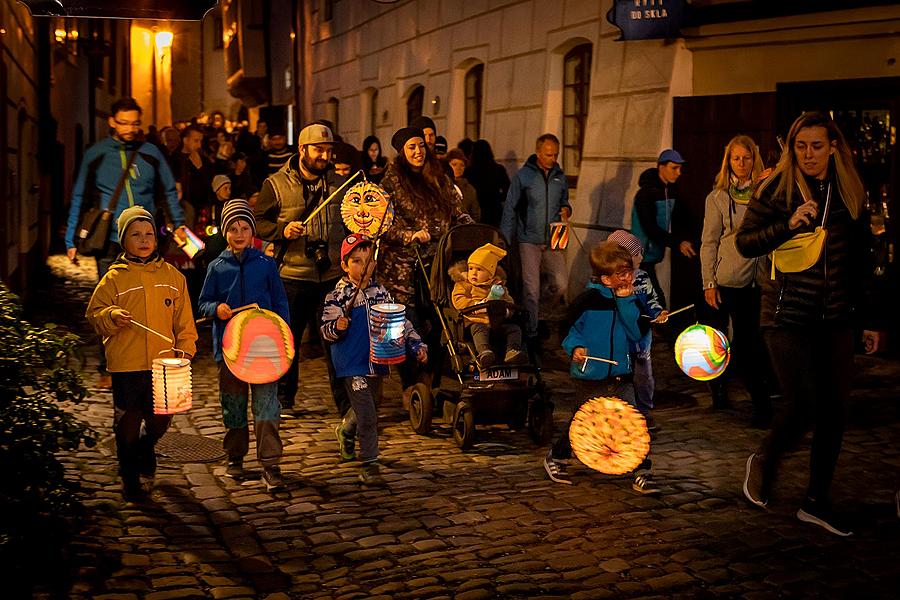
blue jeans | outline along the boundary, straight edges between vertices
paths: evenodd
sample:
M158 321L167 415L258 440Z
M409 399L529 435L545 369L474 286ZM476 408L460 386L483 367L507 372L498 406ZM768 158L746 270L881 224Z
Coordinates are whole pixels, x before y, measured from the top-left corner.
M542 267L551 280L547 290L557 302L566 293L567 281L565 251L551 250L547 244L542 245L520 242L519 249L521 266L523 295L522 306L528 311L525 332L526 337L533 337L537 335L539 316L539 308L541 293L541 279Z
M353 376L341 378L352 407L344 416L341 426L344 434L349 440L357 436L359 440L360 454L359 458L363 462L369 462L377 460L379 453L377 425L377 404L381 394L382 378L378 376Z
M635 396L635 406L641 413L646 415L654 408L653 399L655 387L655 380L653 375L652 364L649 347L645 353L632 353L633 376L633 380Z
M283 446L278 433L281 407L277 395L278 386L277 382L265 384L249 384L237 378L223 362L219 362L219 389L223 420L226 430L223 446L230 460L243 459L249 450L248 403L252 394L252 408L254 416L254 431L257 442L257 458L263 466L269 466L279 463L283 453Z

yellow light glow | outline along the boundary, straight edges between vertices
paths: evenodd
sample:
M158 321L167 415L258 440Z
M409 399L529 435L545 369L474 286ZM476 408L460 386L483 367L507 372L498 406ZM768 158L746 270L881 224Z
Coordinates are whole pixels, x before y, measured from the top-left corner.
M5 28L0 28L0 35L5 35L7 32Z
M64 29L60 28L55 30L54 34L55 38L58 42L63 42L66 38L66 32Z
M166 31L161 31L156 33L155 38L155 43L157 47L161 49L166 48L171 46L173 41L173 33Z
M72 30L68 32L68 35L69 39L74 41L78 39L79 35L78 30Z

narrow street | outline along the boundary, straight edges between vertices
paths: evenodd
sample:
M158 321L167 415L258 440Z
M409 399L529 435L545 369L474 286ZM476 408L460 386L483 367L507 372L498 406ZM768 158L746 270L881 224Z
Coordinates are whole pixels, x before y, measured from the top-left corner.
M654 361L660 398L655 416L661 427L652 444L655 476L665 491L658 497L640 497L631 490L629 478L607 477L572 464L573 486L551 483L540 466L543 453L525 434L501 427L480 430L475 450L462 454L441 422L432 436L415 435L402 414L397 383L391 380L379 415L386 487L365 489L356 478L357 464L340 462L333 431L336 420L322 358L301 363L302 416L282 422L287 490L272 494L258 481L238 482L224 477L224 461L199 462L216 456L223 433L208 328L201 328L201 351L193 365L194 409L177 417L163 442L157 486L151 504L125 504L121 498L112 438L112 395L91 388L88 399L70 409L100 432L102 442L65 458L71 479L79 480L90 517L72 547L75 565L69 598L164 600L178 598L490 598L561 597L584 598L827 597L890 598L900 589L900 524L894 503L900 459L900 364L895 360L858 356L859 371L832 495L855 523L855 537L838 539L793 517L806 486L808 447L788 457L768 512L751 507L740 494L745 460L763 433L749 428L749 403L733 388L736 410L712 412L708 389L677 371L668 345L656 343ZM37 318L62 321L90 340L82 312L94 284L93 260L72 268L61 255L50 258L55 281ZM566 372L547 372L557 403L557 423L570 415L572 395ZM86 343L85 380L92 386L98 347ZM178 442L195 441L193 449Z

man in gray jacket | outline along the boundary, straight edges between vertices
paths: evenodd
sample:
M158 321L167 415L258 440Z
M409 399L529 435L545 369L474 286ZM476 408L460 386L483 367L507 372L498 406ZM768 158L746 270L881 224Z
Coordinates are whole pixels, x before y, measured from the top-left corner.
M322 307L325 294L333 289L340 274L340 248L345 232L340 213L340 200L335 199L310 219L310 215L337 188L330 163L334 142L331 130L322 124L310 124L300 132L297 143L298 151L280 169L265 180L254 209L259 235L265 240L273 243L280 276L285 287L290 308L291 326L296 351L294 361L279 384L279 398L285 411L293 408L298 385L300 342L308 325L311 340L318 340L318 312Z

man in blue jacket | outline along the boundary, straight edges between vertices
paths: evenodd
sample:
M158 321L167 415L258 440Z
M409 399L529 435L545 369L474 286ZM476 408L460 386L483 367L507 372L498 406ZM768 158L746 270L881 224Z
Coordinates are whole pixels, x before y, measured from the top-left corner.
M557 298L561 298L565 291L567 283L567 272L564 251L550 249L550 223L568 220L572 212L569 203L566 176L557 161L560 145L558 138L552 134L546 133L537 138L535 154L531 155L520 170L512 178L505 203L501 223L501 231L510 243L518 243L521 264L523 293L522 305L529 312L525 333L533 345L537 335L540 292L540 278L542 265L552 279L549 291Z

